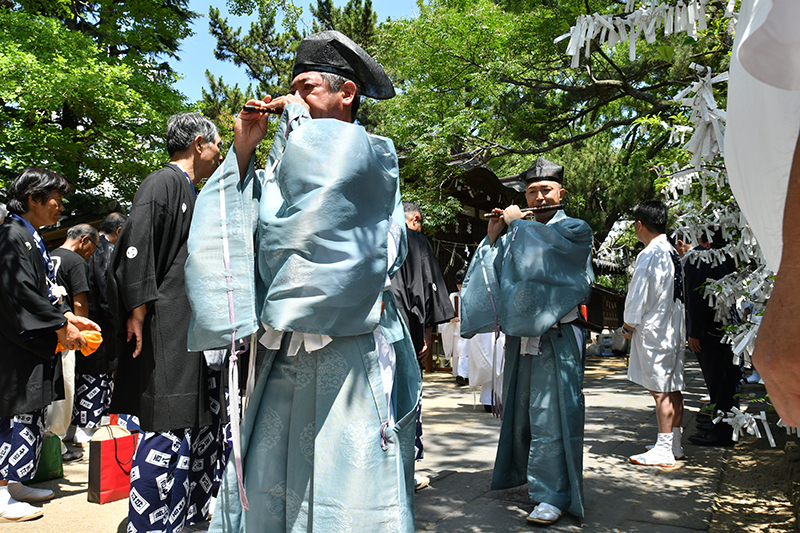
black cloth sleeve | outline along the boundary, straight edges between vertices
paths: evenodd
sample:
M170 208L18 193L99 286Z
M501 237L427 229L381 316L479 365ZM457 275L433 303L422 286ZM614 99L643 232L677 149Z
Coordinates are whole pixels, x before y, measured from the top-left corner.
M153 301L157 298L158 284L154 252L160 245L163 232L166 206L164 202L172 196L161 180L145 180L136 195L133 207L125 226L120 234L109 269L109 278L113 275L117 283L113 284L118 292L119 302L126 315L135 308Z
M60 309L49 302L44 270L39 252L35 245L28 247L33 242L27 240L22 232L27 230L23 228L17 232L5 227L0 237L0 283L2 287L2 309L3 319L9 322L19 337L21 342L46 335L64 326L66 319Z

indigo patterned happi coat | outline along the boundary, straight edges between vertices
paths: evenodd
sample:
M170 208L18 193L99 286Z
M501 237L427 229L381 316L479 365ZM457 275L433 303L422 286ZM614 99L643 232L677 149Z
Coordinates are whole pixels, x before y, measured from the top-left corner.
M534 221L518 220L511 223L506 234L490 246L487 239L478 248L469 267L462 289L462 336L468 337L500 327L506 335L502 412L503 418L492 484L492 489L505 489L527 483L530 499L535 502L545 502L578 516L583 516L582 456L584 415L583 381L584 355L582 336L576 327L559 322L588 296L593 280L591 264L592 231L585 222L568 217L560 210L545 225Z
M198 224L192 228L187 265L187 290L194 311L188 344L198 350L229 346L232 329L238 339L257 331L260 325L283 333L279 349L268 349L242 423L242 454L249 511L241 509L234 463L227 467L210 531L235 532L414 531L413 471L415 407L420 393L420 376L413 348L387 287L387 277L400 267L406 252L404 215L399 193L397 160L391 140L367 134L362 127L330 119L313 119L300 104L290 104L284 111L275 136L267 171L254 171L252 161L246 177L240 182L233 149L197 198ZM397 362L390 394L383 385L377 345L391 346ZM222 269L222 251L217 241L227 234L230 251L230 269ZM328 344L309 346L306 334L327 336ZM233 288L234 326L228 322L228 289ZM307 340L296 351L289 346L300 337Z

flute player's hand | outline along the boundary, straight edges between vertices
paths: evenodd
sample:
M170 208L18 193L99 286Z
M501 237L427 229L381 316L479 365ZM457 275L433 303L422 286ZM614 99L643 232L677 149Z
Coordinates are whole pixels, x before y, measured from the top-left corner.
M509 224L515 220L522 219L524 216L519 206L515 205L511 205L503 211L503 218L506 224Z
M246 111L242 110L237 117L234 127L234 146L238 156L249 159L257 146L267 134L269 114L265 113ZM252 99L247 101L246 105L266 107L265 104L269 104L272 100L271 96L267 95L262 101Z
M251 112L242 110L237 117L234 126L234 148L236 153L239 170L240 179L244 178L251 159L258 145L266 135L268 130L269 113ZM268 107L272 99L268 94L262 101L254 100L248 100L246 105Z
M503 210L499 208L492 209L492 214L497 215L489 219L487 233L490 244L492 246L505 227L505 223L502 216Z

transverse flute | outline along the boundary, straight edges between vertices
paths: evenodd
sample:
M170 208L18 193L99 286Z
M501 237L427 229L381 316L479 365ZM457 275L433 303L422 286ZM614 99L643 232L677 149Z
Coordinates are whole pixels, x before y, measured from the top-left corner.
M537 213L541 213L553 211L562 210L565 208L565 204L555 204L549 205L521 209L521 212L526 215L533 215ZM504 214L501 212L484 213L484 217L489 218L495 218L500 217Z
M249 105L244 105L241 111L252 112L256 112L273 114L280 115L282 114L282 110L271 109L266 107Z

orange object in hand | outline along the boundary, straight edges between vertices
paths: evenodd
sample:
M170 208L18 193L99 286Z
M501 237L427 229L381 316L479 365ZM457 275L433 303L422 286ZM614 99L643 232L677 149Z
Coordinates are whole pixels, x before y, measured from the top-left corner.
M87 346L81 349L81 352L85 357L95 352L102 342L102 336L100 332L93 330L85 330L80 332L84 339L86 340ZM56 348L56 352L63 351L65 348L59 341Z

